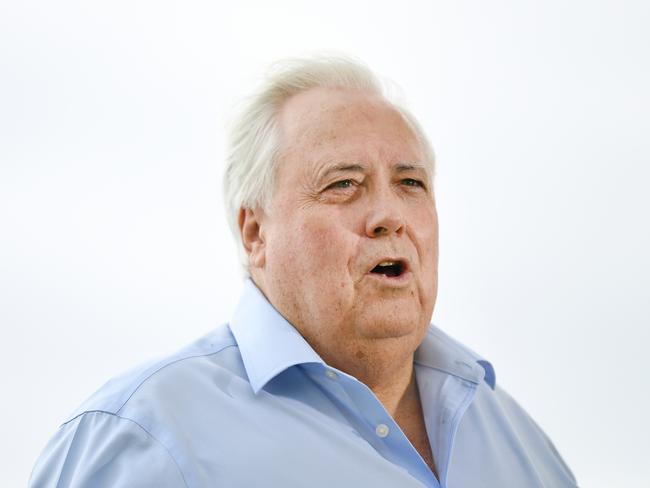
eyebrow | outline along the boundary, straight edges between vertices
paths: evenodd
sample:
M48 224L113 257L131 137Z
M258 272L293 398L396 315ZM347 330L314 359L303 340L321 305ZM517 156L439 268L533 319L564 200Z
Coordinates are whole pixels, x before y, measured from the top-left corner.
M398 173L413 171L423 171L428 174L427 168L423 165L418 163L398 163L392 168Z
M320 179L323 179L333 173L344 172L359 172L363 173L367 172L367 167L361 164L355 163L340 163L330 166L321 173ZM418 163L398 163L393 166L393 170L398 173L401 173L413 171L422 171L428 174L426 166Z
M363 165L356 163L351 164L345 163L339 163L328 167L324 172L322 172L319 179L324 179L328 176L333 173L344 172L359 172L364 173L367 171L367 167Z

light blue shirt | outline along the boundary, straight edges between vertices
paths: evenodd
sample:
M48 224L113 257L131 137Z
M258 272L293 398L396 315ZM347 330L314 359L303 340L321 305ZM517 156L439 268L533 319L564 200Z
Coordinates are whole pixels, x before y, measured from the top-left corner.
M85 402L60 428L36 462L29 485L33 487L274 487L473 488L576 487L575 479L549 439L512 398L496 385L492 365L432 326L415 355L415 370L427 432L439 476L439 481L370 389L353 377L324 363L298 332L271 305L249 279L232 320L176 354L113 379Z

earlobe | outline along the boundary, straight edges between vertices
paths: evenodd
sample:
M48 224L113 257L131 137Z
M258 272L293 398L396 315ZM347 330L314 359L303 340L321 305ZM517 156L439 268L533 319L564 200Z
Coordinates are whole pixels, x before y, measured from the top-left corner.
M238 222L243 245L248 255L250 266L254 268L262 268L265 263L265 246L264 237L262 229L263 211L259 208L252 209L250 208L240 208Z

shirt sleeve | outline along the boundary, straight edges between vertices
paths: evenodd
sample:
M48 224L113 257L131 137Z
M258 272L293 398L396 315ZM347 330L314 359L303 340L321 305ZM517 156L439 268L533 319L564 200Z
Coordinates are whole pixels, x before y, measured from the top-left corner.
M110 413L102 412L87 412L63 425L42 452L33 470L29 484L29 488L47 488L88 487L97 488L112 487L116 488L131 487L186 488L186 484L178 466L167 449L136 422Z

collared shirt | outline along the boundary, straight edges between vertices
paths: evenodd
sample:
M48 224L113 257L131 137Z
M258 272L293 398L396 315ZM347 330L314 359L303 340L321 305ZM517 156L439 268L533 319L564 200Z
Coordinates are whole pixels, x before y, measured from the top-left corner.
M493 366L431 325L413 360L427 433L440 479L435 476L396 423L369 388L351 376L326 364L291 324L276 311L249 279L231 322L220 327L180 352L109 381L64 423L38 459L30 481L31 487L312 487L435 488L575 487L574 477L545 434L509 395L496 385Z

